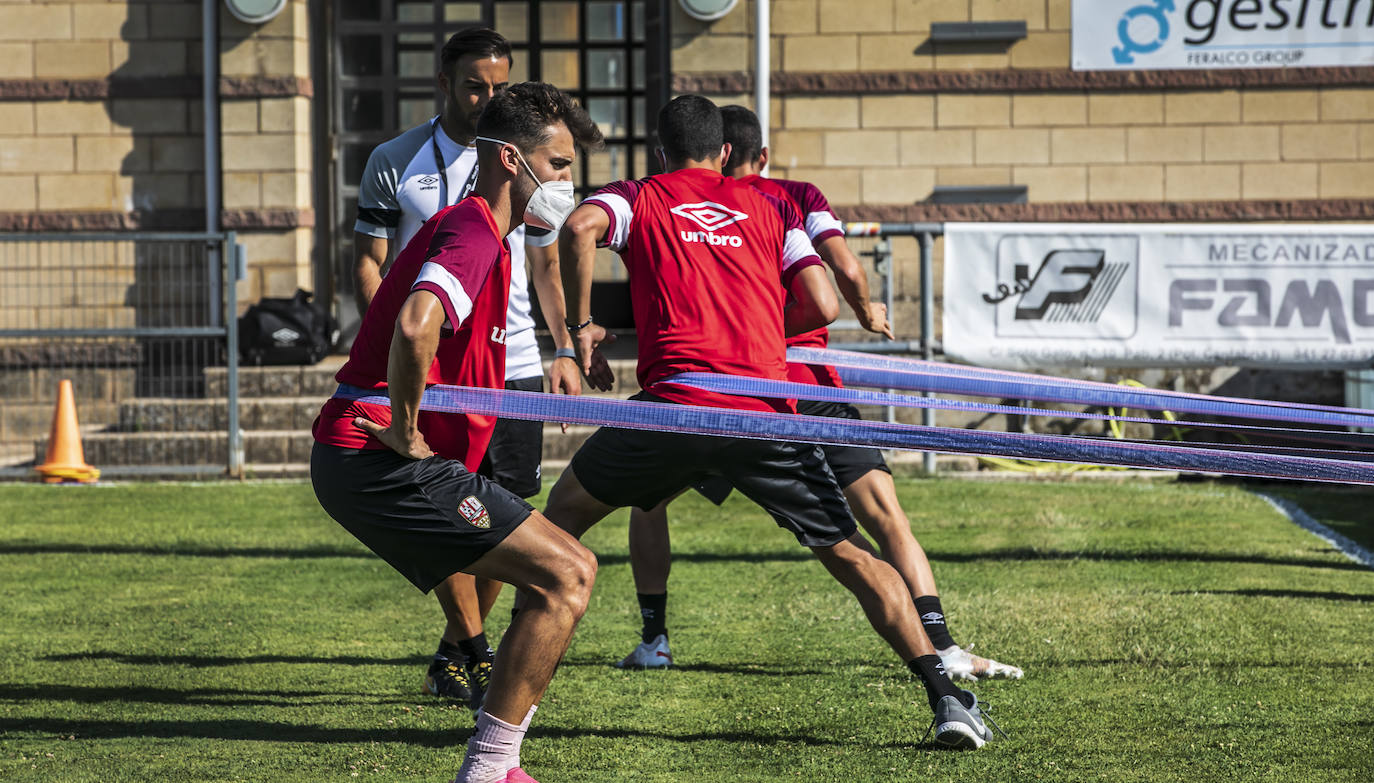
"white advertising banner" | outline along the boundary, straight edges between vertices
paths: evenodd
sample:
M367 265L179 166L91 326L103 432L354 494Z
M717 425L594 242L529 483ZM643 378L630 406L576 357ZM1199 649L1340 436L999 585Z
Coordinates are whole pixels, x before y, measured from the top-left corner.
M977 224L945 225L943 343L947 356L977 365L1011 368L1097 366L1207 366L1368 367L1374 364L1374 227L1346 225Z
M1374 65L1374 4L1368 0L1072 0L1072 66L1074 70L1215 69Z

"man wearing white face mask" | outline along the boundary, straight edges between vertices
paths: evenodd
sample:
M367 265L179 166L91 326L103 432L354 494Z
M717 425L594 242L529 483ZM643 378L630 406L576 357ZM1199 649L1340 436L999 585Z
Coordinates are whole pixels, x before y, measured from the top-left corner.
M382 281L389 256L401 252L427 219L443 208L457 203L474 188L478 175L475 140L478 118L493 96L507 87L512 56L509 43L492 29L474 28L455 33L442 49L438 88L446 98L441 115L375 148L360 184L358 220L355 226L355 284L360 313L365 312ZM544 223L517 223L508 237L512 256L509 303L503 335L506 353L505 388L523 391L543 391L543 368L531 310L529 286L532 277L546 321L557 326L564 322L563 300L554 231L542 230ZM424 690L431 695L470 703L474 710L481 702L493 658L482 625L502 586L459 573L434 589L447 623L424 679ZM542 422L499 420L483 462L473 469L520 497L529 498L541 490ZM553 329L556 354L549 371L551 392L580 393L581 384L568 336L562 328ZM610 388L609 369L588 379L597 388ZM571 200L572 182L565 182L566 196ZM527 278L526 257L533 271Z
M588 551L517 496L476 473L495 424L494 417L418 410L424 388L436 384L500 388L505 374L505 349L498 337L506 316L511 268L508 233L524 217L559 225L562 208L527 208L542 182L569 180L577 146L598 148L603 138L586 113L561 92L546 84L524 83L493 97L478 124L486 137L504 141L479 144L481 167L473 194L429 219L398 257L366 313L347 362L336 375L341 385L315 421L311 479L322 508L335 520L423 592L445 583L457 572L509 583L518 589L524 604L502 638L490 676L490 685L456 783L534 783L520 767L520 749L527 728L589 599L597 563Z

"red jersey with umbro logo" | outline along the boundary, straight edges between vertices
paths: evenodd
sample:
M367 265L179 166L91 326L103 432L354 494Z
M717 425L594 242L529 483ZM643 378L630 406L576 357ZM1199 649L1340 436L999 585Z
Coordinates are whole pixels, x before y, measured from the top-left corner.
M396 258L366 312L348 360L335 377L341 383L386 393L389 353L397 316L413 291L431 292L442 304L447 320L425 383L494 388L504 388L506 313L511 270L509 249L485 200L475 194L441 211L425 223ZM440 456L461 461L471 471L477 470L486 451L496 417L421 411L417 425L431 449ZM333 398L325 404L313 427L317 442L348 448L376 449L388 447L351 423L360 415L386 427L391 422L391 407Z
M735 396L659 383L665 378L681 372L706 372L782 380L787 377L783 321L784 296L793 276L804 267L819 263L797 213L789 204L708 169L684 169L640 180L611 183L586 201L605 210L611 223L600 245L618 251L628 271L639 350L637 376L642 388L666 399L686 404L757 410L795 411L793 401Z

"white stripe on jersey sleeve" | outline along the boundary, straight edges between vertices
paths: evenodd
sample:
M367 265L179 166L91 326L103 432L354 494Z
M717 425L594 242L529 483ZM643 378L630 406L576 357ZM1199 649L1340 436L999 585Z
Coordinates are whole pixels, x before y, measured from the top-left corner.
M788 229L785 235L784 242L782 269L786 270L798 261L815 256L816 253L806 233L799 228Z
M596 202L607 208L613 216L612 223L607 238L607 248L618 252L624 249L628 240L628 236L633 215L632 206L624 197L614 193L599 193L586 199L583 203Z
M471 313L473 308L473 304L469 296L464 290L460 281L441 265L434 262L424 262L414 284L429 282L438 286L447 296L453 311L459 322L451 325L454 330L458 329Z
M805 225L807 235L813 239L825 232L834 230L844 234L844 224L829 211L811 212L806 216Z

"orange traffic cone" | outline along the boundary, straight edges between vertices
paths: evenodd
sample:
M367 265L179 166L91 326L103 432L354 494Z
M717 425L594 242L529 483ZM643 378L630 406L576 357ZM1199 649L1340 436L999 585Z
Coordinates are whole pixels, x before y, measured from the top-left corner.
M44 463L35 469L42 474L44 483L58 483L66 481L89 483L96 481L100 471L85 463L72 384L70 380L65 379L60 382L57 404L54 414Z

